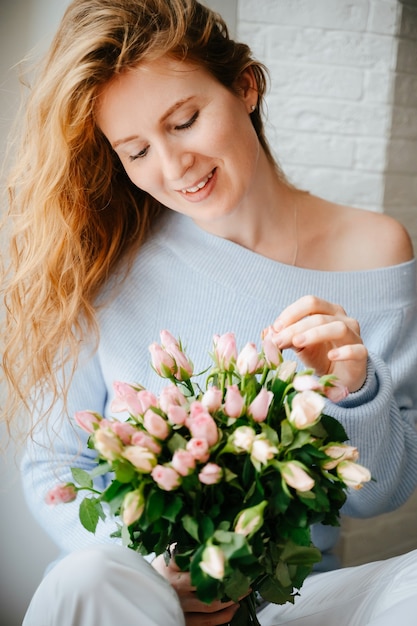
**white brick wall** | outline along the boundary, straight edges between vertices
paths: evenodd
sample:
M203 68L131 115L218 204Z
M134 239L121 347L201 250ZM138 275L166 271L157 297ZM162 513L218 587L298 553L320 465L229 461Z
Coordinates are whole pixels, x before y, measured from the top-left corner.
M393 99L398 42L396 35L400 27L402 11L398 0L262 0L238 0L237 36L250 44L255 54L270 70L271 86L267 101L269 123L268 134L278 159L289 176L295 183L332 200L378 211L384 210L385 175L393 112ZM416 100L414 89L417 77L405 76L400 90L408 100L410 90ZM398 146L402 161L410 169L408 156L413 146L407 146L407 154ZM398 125L417 124L417 115L412 123L408 118ZM401 110L398 115L407 116L407 111ZM392 159L399 150L393 150Z

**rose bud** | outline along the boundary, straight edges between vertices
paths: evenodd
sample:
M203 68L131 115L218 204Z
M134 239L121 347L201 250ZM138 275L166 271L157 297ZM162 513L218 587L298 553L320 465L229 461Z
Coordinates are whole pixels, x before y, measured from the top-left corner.
M75 485L71 483L57 485L47 492L45 499L46 504L51 505L55 505L63 503L67 503L71 502L75 500L77 496L77 491Z
M282 464L281 471L282 476L287 485L295 489L300 492L306 492L311 490L314 486L315 482L313 478L304 470L302 465L295 461L289 461L289 462Z
M203 551L202 555L202 559L200 563L200 568L207 574L211 577L217 580L222 580L224 576L225 572L225 557L223 552L220 547L211 545L206 547Z

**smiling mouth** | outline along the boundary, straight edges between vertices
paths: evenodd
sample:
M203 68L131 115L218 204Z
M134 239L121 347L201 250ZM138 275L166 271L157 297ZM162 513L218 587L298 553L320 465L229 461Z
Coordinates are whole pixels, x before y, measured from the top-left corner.
M182 189L181 192L185 194L193 194L199 191L205 187L208 182L213 176L214 170L213 171L196 185L192 187Z

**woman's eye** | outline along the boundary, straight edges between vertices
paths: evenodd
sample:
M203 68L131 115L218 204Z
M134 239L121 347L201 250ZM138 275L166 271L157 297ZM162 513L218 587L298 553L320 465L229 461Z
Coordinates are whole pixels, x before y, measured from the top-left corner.
M129 161L134 161L141 158L145 157L148 151L148 147L144 148L144 149L133 155L129 156Z
M175 126L175 130L184 130L190 128L194 123L197 119L199 115L199 113L198 111L193 114L193 115L188 121L183 124Z

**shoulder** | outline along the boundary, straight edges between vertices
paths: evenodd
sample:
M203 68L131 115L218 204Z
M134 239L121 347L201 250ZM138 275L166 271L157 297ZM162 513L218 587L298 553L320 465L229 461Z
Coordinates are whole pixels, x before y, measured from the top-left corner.
M410 236L404 226L398 221L389 215L368 210L341 205L329 202L314 196L310 196L304 208L310 228L313 222L312 235L309 239L310 254L313 259L318 245L321 249L322 267L318 268L344 271L365 270L393 266L409 261L414 257L413 247ZM314 215L314 220L308 219L307 212L310 218Z
M339 207L341 224L346 233L346 237L352 241L356 240L355 251L359 256L359 261L363 262L367 269L396 265L411 260L414 255L411 239L406 229L399 221L386 214L348 207Z

